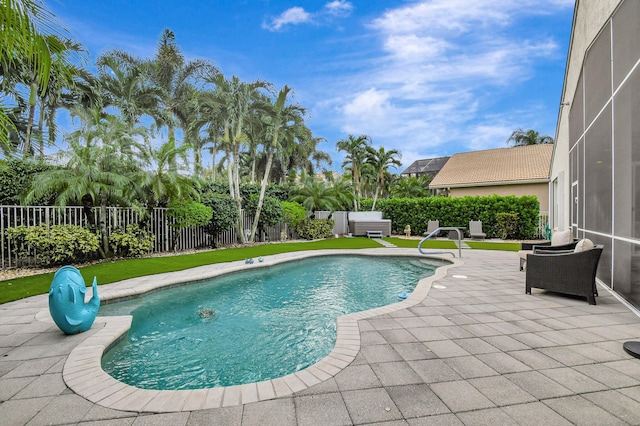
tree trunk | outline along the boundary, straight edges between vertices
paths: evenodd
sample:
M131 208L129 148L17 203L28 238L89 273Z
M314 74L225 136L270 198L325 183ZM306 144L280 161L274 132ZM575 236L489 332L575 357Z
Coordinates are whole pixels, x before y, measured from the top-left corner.
M173 142L173 147L175 148L176 146L175 135L175 129L173 125L172 124L168 124L168 139ZM175 156L173 154L169 160L169 167L170 171L175 172L173 173L177 172L177 164Z
M266 168L262 182L261 187L258 204L256 210L252 226L250 241L254 240L260 216L266 190L266 188L273 159L273 152L274 151L270 150L267 160Z
M196 178L197 178L201 177L202 171L202 157L200 149L196 146L195 145L193 149L194 157L194 174Z
M23 150L23 154L28 157L31 153L31 148L32 130L34 125L36 105L37 101L37 84L33 81L30 86L30 90L29 111L27 124L25 134L25 140Z
M102 242L101 256L105 259L109 250L109 245L106 219L107 221L107 211L106 200L101 199L100 210L99 226Z
M211 159L212 171L212 181L214 181L215 183L216 177L216 163L215 159L217 155L217 150L214 146L211 150L212 160Z
M229 151L227 151L227 171L229 186L230 196L236 203L237 208L240 213L238 219L236 223L236 239L239 244L244 244L244 235L241 205L241 202L239 193L236 193L236 188L233 177L233 169L232 158Z
M374 211L375 209L376 204L379 194L379 192L380 186L376 186L376 189L374 195L371 211Z
M38 121L38 155L41 160L44 158L44 139L43 128L45 112L45 102L43 98L40 103L40 107Z
M247 242L245 238L243 223L242 206L242 199L239 186L239 144L234 144L233 151L233 161L231 170L232 176L232 184L234 185L234 189L236 204L240 214L237 225L238 242L243 244Z

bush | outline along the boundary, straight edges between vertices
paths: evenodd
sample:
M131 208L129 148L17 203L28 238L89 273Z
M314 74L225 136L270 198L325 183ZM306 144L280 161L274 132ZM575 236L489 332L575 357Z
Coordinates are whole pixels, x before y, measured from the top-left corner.
M516 237L518 230L518 215L511 213L498 213L496 216L496 228L499 236L503 239L512 239Z
M278 225L283 220L283 212L280 200L265 195L258 224L259 228L263 229L266 227L270 227ZM257 207L259 199L259 195L252 195L244 202L243 206L247 213L252 217L254 217Z
M332 219L306 219L295 228L300 238L311 240L327 238L333 236L332 232L336 222Z
M211 235L216 236L232 228L237 222L240 213L234 200L229 195L225 195L209 192L202 196L202 203L212 208L212 216L209 222L205 227L205 231Z
M283 221L295 228L302 222L306 219L306 210L301 204L294 202L285 202L287 201L281 203L283 214Z
M53 169L53 167L42 162L38 162L28 159L12 159L0 162L0 205L21 205L21 196L29 190L35 175L39 173ZM32 205L43 206L54 205L56 193L49 193L33 201Z
M20 259L26 259L33 255L39 264L46 265L56 265L81 261L96 257L100 241L98 235L83 227L72 225L54 225L48 228L44 225L30 227L21 226L6 229L7 237L13 245L15 251Z
M174 223L170 224L170 226L178 228L190 228L207 225L212 217L212 208L203 204L197 202L185 200L182 200L178 202L171 202L168 206L168 210L167 215L174 219Z
M289 198L290 186L291 185L269 184L266 188L265 196L273 197L281 201L285 201ZM201 195L204 196L209 193L213 193L223 195L229 195L229 186L227 181L215 181L204 184L201 190ZM262 186L258 183L244 183L240 185L240 195L242 199L248 199L252 195L259 195Z
M168 217L173 218L174 223L169 223L169 226L179 231L174 232L172 246L174 251L178 249L178 244L181 234L180 230L186 228L193 228L207 225L212 217L212 208L203 204L189 200L182 200L178 201L173 201L169 203L167 213Z
M383 211L383 217L392 221L392 232L396 234L402 234L406 225L410 225L413 233L421 236L426 230L429 220L438 220L441 227L467 227L471 220L481 220L487 237L501 237L501 230L498 226L496 216L501 213L517 214L518 220L518 225L513 238L522 239L534 238L537 230L539 211L539 202L535 196L494 196L450 198L443 197L379 199L376 205L377 210ZM361 206L363 211L371 209L372 199L362 199Z
M123 257L138 257L147 254L154 249L155 236L149 232L141 228L136 224L128 224L125 229L119 228L114 230L111 234L109 240L109 244L115 255Z

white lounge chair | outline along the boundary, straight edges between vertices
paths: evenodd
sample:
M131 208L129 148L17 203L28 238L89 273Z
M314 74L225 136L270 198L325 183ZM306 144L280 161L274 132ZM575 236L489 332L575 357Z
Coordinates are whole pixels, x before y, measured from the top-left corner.
M439 221L437 220L429 220L426 232L424 234L425 236L429 235L434 231L440 227L439 225Z
M486 235L482 230L482 222L480 221L470 221L469 224L469 232L472 239L476 239L483 240L485 239Z

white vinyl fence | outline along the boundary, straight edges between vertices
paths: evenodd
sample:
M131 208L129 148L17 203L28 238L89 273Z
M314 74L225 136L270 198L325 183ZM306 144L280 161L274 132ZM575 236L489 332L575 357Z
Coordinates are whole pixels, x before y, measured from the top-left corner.
M19 226L58 225L70 225L87 226L87 218L81 206L58 207L52 206L0 206L0 236L2 251L0 258L0 268L9 268L18 266L18 257L7 240L5 232L7 228ZM155 208L150 219L151 232L155 235L155 244L153 252L171 252L176 237L178 237L176 250L181 251L193 249L212 247L214 242L218 245L229 245L237 242L235 229L231 229L218 235L215 242L214 237L206 233L203 227L183 229L178 229L171 226L173 219L167 216L167 208ZM132 223L138 223L140 219L140 212L134 208L108 207L106 220L108 236L115 228L122 228ZM287 237L284 232L286 228L284 222L276 226L267 228L263 235L257 235L255 240L278 241ZM347 212L333 212L331 216L336 222L333 233L340 235L348 232ZM540 213L536 238L545 238L545 227L548 222L548 215L545 211ZM253 218L243 212L243 229L250 230ZM98 224L100 220L98 208L91 209L94 216L94 227ZM315 213L317 218L328 218L331 212L319 211Z
M83 207L77 206L60 207L50 206L0 206L0 236L2 251L0 268L9 268L18 266L18 259L6 237L6 229L19 226L58 225L76 225L86 227L88 223ZM206 233L203 227L180 229L172 227L173 219L167 216L167 208L155 208L151 216L150 221L151 232L155 235L155 244L153 252L167 252L173 250L173 245L176 237L178 238L176 250L180 251L194 249L210 247L214 246L214 237ZM115 228L122 228L132 223L139 223L141 216L140 212L132 208L108 207L106 222L108 236ZM262 240L273 241L280 240L284 224L280 224L274 227L267 228L262 236L257 235L255 240ZM217 245L227 245L236 243L236 232L234 228L219 234L216 238ZM244 230L251 229L253 218L243 212L243 226ZM94 227L100 222L99 209L95 208L91 210L94 216Z
M546 237L546 229L548 222L549 224L549 219L548 212L540 212L539 216L538 225L536 232L535 238L541 239L545 239Z

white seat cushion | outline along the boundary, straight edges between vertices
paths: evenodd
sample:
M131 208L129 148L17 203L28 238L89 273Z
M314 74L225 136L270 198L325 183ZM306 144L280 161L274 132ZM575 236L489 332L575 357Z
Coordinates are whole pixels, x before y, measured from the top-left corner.
M551 246L556 246L568 244L572 242L573 241L571 233L571 230L567 230L565 231L559 231L553 234L551 240Z
M528 254L532 254L534 252L531 250L520 250L518 253L519 257L526 260Z
M580 252L590 250L594 248L594 244L591 240L587 239L581 239L576 245L574 252Z

